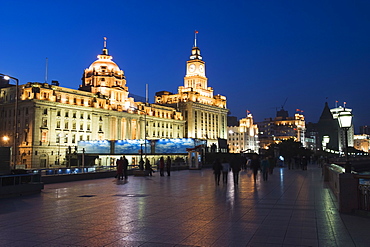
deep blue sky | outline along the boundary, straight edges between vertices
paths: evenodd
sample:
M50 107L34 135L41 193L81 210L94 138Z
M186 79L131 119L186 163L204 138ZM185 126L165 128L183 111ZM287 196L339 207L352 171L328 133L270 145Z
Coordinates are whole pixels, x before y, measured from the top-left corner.
M156 91L164 90L176 92L179 85L183 85L186 64L193 44L194 30L199 30L198 43L206 65L206 74L209 79L208 85L214 88L215 93L227 96L229 108L233 116L244 117L247 109L251 111L257 122L274 115L287 98L285 108L291 116L297 108L303 110L307 121L317 123L327 97L330 107L334 107L336 99L341 105L345 101L348 107L353 109L356 133L360 125L370 124L370 118L368 102L370 89L370 1L364 0L312 0L302 1L257 0L201 1L147 0L77 1L18 1L6 0L1 2L0 29L0 73L9 74L20 79L21 84L31 81L43 82L45 77L45 57L49 59L49 81L58 80L63 87L76 88L80 85L83 70L91 64L101 52L104 37L108 37L108 49L114 60L125 72L129 91L137 95L145 96L145 84L149 83L149 96L152 103Z

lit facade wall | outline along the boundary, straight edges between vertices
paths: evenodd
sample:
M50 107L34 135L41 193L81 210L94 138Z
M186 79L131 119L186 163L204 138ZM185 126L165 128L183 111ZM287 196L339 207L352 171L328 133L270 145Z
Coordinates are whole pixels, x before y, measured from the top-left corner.
M253 118L251 114L247 114L249 115L245 118L239 120L239 126L228 126L228 136L227 141L230 153L239 153L243 152L250 153L258 153L259 151L258 129L257 125L253 123Z
M369 152L370 144L370 136L366 134L361 134L363 135L354 135L354 147L355 149L360 150L365 152Z

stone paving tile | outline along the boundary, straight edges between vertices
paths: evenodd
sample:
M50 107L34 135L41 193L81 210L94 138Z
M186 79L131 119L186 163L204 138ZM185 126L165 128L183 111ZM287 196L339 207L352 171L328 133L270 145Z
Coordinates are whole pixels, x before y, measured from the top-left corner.
M230 174L230 183L215 186L211 169L173 172L170 177L155 176L151 178L137 177L130 177L126 183L118 182L113 178L53 184L48 184L40 195L33 195L16 198L0 199L0 246L111 246L175 246L179 247L202 246L265 246L369 246L370 237L367 233L370 219L351 215L342 215L337 212L335 198L323 182L320 169L310 165L307 171L277 168L267 182L259 180L254 184L250 171L242 171L240 175L240 184L236 186L232 183L232 174Z

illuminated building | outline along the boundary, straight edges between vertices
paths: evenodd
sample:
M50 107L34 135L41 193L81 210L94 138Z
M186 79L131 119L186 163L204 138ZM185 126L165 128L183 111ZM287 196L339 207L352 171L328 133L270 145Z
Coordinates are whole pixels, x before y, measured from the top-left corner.
M359 135L354 135L354 148L358 150L360 150L364 152L369 152L370 142L370 136L366 134L363 134Z
M186 65L186 74L184 78L184 86L179 86L177 94L173 94L167 91L156 92L156 104L165 105L173 107L181 112L186 121L185 126L185 137L208 140L208 144L217 143L217 138L226 139L227 137L227 116L228 110L226 107L226 96L214 95L214 91L213 88L207 85L208 78L206 76L206 67L195 39L195 43L192 49L190 57Z
M338 119L338 115L340 111L352 112L352 109L346 108L342 108L344 107L340 106L329 110L333 113L332 114L333 118L336 123L337 127L338 143L338 148L337 150L345 152L344 151L345 147L344 143L345 139L345 134L343 130L339 127ZM354 145L354 127L352 122L352 126L348 129L347 133L348 137L348 145L349 147L353 147Z
M326 101L323 111L317 124L318 136L318 140L319 138L318 144L320 145L319 149L325 151L334 153L338 153L344 149L344 132L340 129L337 117L340 111L347 111L352 112L352 109L340 107L335 107L337 108L330 109ZM354 129L353 125L348 131L348 146L353 148L354 144Z
M259 131L259 135L260 147L265 149L271 144L275 143L277 144L284 140L293 139L298 142L301 142L303 147L306 147L305 133L306 129L305 124L305 120L304 116L301 111L297 111L293 117L288 117L288 112L283 109L277 112L277 116L273 119L269 117L262 122L257 123Z
M184 121L181 113L173 108L144 102L135 102L129 95L124 72L113 62L105 43L103 52L83 73L82 84L78 90L61 87L56 81L51 84L45 83L30 82L19 86L18 127L19 136L17 164L19 168L42 168L69 165L65 155L69 150L74 151L78 141L99 140L178 138L184 137ZM14 125L14 87L7 86L0 89L0 115L3 121L0 122L0 136L12 136Z
M253 118L252 114L248 114L246 118L239 119L239 126L228 126L228 137L227 141L230 153L259 153L258 129L257 124L253 124Z

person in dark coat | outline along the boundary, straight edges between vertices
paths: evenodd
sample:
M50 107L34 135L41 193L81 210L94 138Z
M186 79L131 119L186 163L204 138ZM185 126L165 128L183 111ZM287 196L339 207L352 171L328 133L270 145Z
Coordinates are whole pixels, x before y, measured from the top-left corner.
M164 176L164 172L165 164L164 159L162 156L159 161L159 164L160 176Z
M216 185L219 185L220 179L222 168L222 166L219 160L219 159L216 158L216 159L213 165L213 170L215 178L215 181Z
M306 156L303 156L301 160L301 164L302 170L307 170L308 162L308 160Z
M115 177L119 180L122 179L123 181L123 161L122 157L116 161L117 169L117 173Z
M124 155L123 158L123 174L125 178L126 181L128 177L128 161L125 157Z
M270 165L268 157L265 157L261 162L261 169L263 177L263 180L266 181L268 180L268 175L270 167Z
M171 171L171 167L172 161L171 163L171 158L168 156L166 160L166 167L167 175L170 176Z
M147 175L152 176L153 170L150 163L149 159L147 158L145 162L145 171L149 174Z
M256 182L257 178L258 171L260 168L260 160L259 160L257 155L253 155L251 162L251 168L253 172L254 177L252 178L254 178L254 182Z
M241 168L241 164L240 159L237 158L239 157L234 157L232 160L231 165L231 169L233 173L233 178L234 184L238 184L239 180L239 175Z
M230 170L230 165L228 161L224 158L221 163L222 167L222 171L223 183L227 184L228 178L228 174Z

